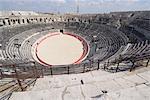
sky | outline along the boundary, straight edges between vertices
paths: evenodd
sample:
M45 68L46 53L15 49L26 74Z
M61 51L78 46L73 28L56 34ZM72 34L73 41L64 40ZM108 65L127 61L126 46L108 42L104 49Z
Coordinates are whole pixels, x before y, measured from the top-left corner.
M0 0L0 10L4 11L8 10L27 11L46 12L51 13L73 13L77 12L77 4L79 4L79 13L106 13L120 11L133 11L150 10L150 0Z

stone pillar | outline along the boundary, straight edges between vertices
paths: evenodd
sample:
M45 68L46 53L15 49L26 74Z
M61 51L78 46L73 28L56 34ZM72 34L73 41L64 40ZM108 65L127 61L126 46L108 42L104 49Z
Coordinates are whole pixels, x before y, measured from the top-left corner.
M6 19L3 21L4 25L9 25L8 20L10 19ZM11 24L10 23L10 25L11 25Z

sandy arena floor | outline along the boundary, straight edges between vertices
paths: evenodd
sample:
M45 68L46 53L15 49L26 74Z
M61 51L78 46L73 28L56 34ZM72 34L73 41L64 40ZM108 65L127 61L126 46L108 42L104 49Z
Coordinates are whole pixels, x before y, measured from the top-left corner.
M80 58L82 57L84 52L83 48L84 48L82 43L79 39L75 37L70 35L64 34L57 32L59 33L53 33L53 36L52 34L48 36L48 35L44 37L40 38L42 39L37 40L38 45L36 47L36 56L40 62L41 63L48 65L64 65L73 64L78 61L83 59Z

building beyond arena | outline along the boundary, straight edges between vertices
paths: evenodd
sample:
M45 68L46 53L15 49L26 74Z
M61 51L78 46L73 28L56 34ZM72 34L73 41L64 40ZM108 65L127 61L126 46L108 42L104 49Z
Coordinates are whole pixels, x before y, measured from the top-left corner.
M150 54L150 11L123 12L114 12L106 14L66 14L62 15L56 14L47 14L23 11L18 11L2 12L1 10L0 15L0 74L1 78L0 83L0 100L76 100L150 100L150 68L149 64Z

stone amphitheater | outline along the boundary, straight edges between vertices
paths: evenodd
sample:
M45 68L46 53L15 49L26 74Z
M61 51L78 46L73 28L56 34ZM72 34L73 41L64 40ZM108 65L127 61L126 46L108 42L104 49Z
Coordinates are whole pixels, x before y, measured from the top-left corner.
M115 12L104 14L48 14L32 12L14 11L8 12L0 12L0 83L0 100L150 100L150 66L149 62L150 56L150 11L120 12ZM51 44L51 48L47 48L46 52L48 59L42 60L38 50L38 46L42 47L40 43L49 37L56 37L54 35L60 36L57 41L51 38L50 39L47 47ZM81 48L70 42L64 42L60 37L64 37L67 36L79 41ZM72 59L69 63L65 63L61 62L69 58L71 54L76 54L79 48L81 52L80 56L76 60ZM64 44L55 48L58 40L65 43ZM69 52L64 45L68 45L68 47L72 47L74 49L68 48ZM54 63L44 61L50 61L51 59L55 59ZM54 56L54 51L57 51Z

